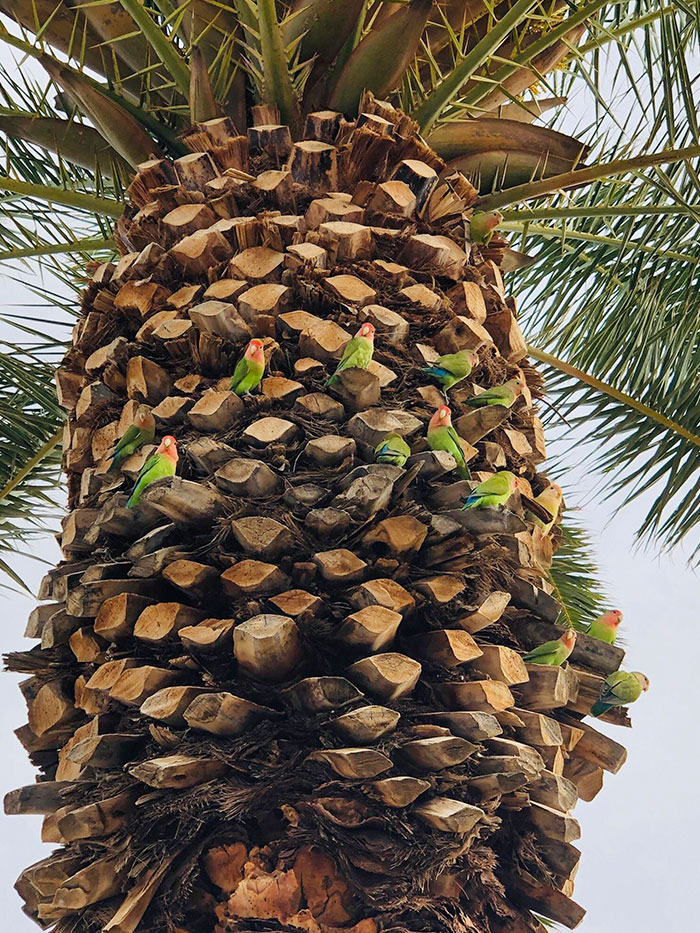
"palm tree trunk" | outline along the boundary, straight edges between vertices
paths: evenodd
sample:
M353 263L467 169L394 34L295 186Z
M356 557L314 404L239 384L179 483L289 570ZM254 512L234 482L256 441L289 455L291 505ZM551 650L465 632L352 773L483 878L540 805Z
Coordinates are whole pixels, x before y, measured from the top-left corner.
M73 341L56 379L68 418L63 447L71 508L60 535L65 560L47 575L26 633L42 644L10 658L11 669L24 671L30 722L18 734L42 774L41 783L9 795L9 811L46 813L42 837L62 847L17 880L28 914L59 931L313 931L541 931L532 910L574 927L584 912L570 897L579 857L573 804L596 795L604 768L618 770L625 750L582 723L604 675L619 666L622 651L582 636L568 668L526 667L521 652L557 633L558 608L547 573L559 532L538 528L525 505L549 484L536 468L545 458L542 428L531 397L542 393L499 269L506 243L497 234L488 247L469 242L465 214L478 193L457 173L440 181L441 161L420 139L410 118L366 95L357 124L327 112L308 117L305 142L292 143L287 128L271 126L269 113L242 138L226 118L200 125L187 141L197 154L141 166L116 232L120 261L92 267ZM520 489L503 510L459 511L473 483L456 478L452 457L426 448L425 425L444 397L421 370L427 360L467 347L479 350L479 366L449 396L474 481L506 468L519 475ZM124 505L149 448L134 453L118 474L108 473L106 455L143 403L152 409L159 437L175 434L181 453L178 475L149 486L136 510ZM266 375L258 392L241 399L228 390L233 367L252 335L264 340ZM346 342L364 320L377 327L374 362L324 386ZM469 408L470 396L523 372L529 386L513 407ZM373 447L393 430L409 441L413 454L404 467L373 463Z

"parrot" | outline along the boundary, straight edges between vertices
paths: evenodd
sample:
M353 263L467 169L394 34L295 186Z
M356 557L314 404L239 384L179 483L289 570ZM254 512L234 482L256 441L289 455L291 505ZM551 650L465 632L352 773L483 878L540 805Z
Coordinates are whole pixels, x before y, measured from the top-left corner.
M447 406L440 406L433 415L428 425L427 438L430 448L435 451L442 450L452 454L457 463L457 473L463 479L469 479L471 475L468 468L459 436L451 422L451 409Z
M364 322L355 335L344 347L341 359L335 371L326 382L326 386L332 385L336 380L339 373L350 368L366 369L372 360L374 348L374 340L375 328L370 322Z
M178 458L177 445L176 439L169 435L163 438L157 450L144 464L138 476L133 490L127 504L127 508L132 508L139 504L142 493L151 483L159 479L175 475Z
M576 643L576 632L572 629L568 629L557 639L545 642L523 656L525 662L542 665L561 666L570 655Z
M475 210L470 221L470 237L473 242L481 244L488 245L492 237L494 232L503 219L502 213L495 211L483 211Z
M478 354L472 350L465 349L454 353L440 356L437 361L423 368L423 372L435 378L442 386L445 393L471 373L472 369L478 362Z
M111 456L111 462L107 472L116 472L123 461L142 446L152 443L155 435L155 420L148 406L138 406L133 422L118 441Z
M609 644L614 644L617 636L617 632L623 617L621 610L611 610L602 615L591 623L587 633L590 636Z
M254 338L248 343L244 355L237 364L230 385L230 390L237 395L247 395L260 384L265 369L265 361L262 341Z
M474 508L480 508L504 506L510 497L518 486L518 479L511 471L500 471L474 488L464 502L461 510L468 510Z
M378 463L385 463L394 465L399 467L403 467L411 453L410 447L402 437L396 433L390 433L376 446L374 459Z
M472 407L480 408L490 405L501 405L505 407L510 408L521 395L524 388L524 384L523 380L514 378L500 385L495 386L486 390L481 394L465 400L466 404Z
M537 503L553 516L550 522L546 522L532 513L528 513L536 525L541 528L543 533L547 534L551 529L558 516L563 496L563 492L560 486L556 484L551 484L542 491L533 501Z
M642 692L646 692L649 688L649 679L642 672L633 672L615 671L607 677L601 687L598 701L593 705L590 712L593 717L600 716L612 708L626 705L634 702L640 697Z

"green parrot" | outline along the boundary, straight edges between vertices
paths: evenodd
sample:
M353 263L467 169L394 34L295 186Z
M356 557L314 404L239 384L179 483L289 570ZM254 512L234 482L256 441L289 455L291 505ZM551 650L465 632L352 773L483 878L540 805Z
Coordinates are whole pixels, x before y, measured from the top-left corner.
M173 436L165 436L156 452L145 462L137 478L134 489L127 503L127 508L132 508L138 505L143 491L153 482L159 479L175 475L178 460L177 443Z
M640 697L642 692L646 692L649 688L649 679L641 672L631 672L616 671L608 676L601 687L598 701L591 707L591 715L595 717L600 716L612 708L626 705L634 702Z
M350 368L366 369L372 361L374 349L374 341L375 327L367 321L359 329L355 335L344 347L341 359L336 369L326 382L326 386L333 385L339 373Z
M510 408L521 395L524 388L524 384L523 380L514 378L500 385L495 386L486 390L481 394L465 400L466 404L472 407L480 408L491 405L499 405Z
M411 453L410 447L402 437L396 433L390 433L376 446L374 459L378 463L385 463L394 465L399 467L403 467Z
M440 356L437 361L423 368L423 372L433 377L439 382L446 393L455 385L470 375L472 369L478 362L478 354L472 350L465 349L454 353Z
M502 214L496 210L492 211L483 211L475 210L470 221L470 237L473 242L481 244L488 245L492 238L494 232L503 219Z
M518 486L518 479L511 471L500 471L474 488L464 502L462 510L477 508L497 507L504 506L510 497Z
M553 483L545 488L533 501L542 506L552 517L551 521L547 522L530 511L527 517L531 518L535 525L542 529L543 534L548 534L558 517L563 497L563 492L560 486Z
M248 394L259 385L262 379L265 367L265 363L262 340L252 339L249 343L243 356L237 364L230 385L230 390L239 396Z
M576 632L572 629L568 629L557 639L545 642L523 656L525 662L542 665L555 666L561 666L570 655L576 643Z
M600 616L591 623L587 633L590 636L609 644L614 644L617 636L618 629L623 617L621 610L611 610Z
M107 472L112 473L118 471L122 462L142 446L152 443L155 435L155 420L148 406L140 406L137 410L132 424L128 427L123 435L119 440L111 456L111 462Z
M457 473L463 479L469 479L471 475L467 465L460 439L451 422L451 409L446 406L440 406L433 415L428 427L427 438L430 448L435 451L442 450L452 454L457 463Z

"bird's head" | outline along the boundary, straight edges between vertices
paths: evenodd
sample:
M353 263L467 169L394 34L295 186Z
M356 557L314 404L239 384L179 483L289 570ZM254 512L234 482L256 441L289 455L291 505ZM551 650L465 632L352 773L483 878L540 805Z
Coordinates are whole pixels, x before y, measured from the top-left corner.
M368 322L364 322L358 330L355 336L364 338L373 341L375 333L375 326Z
M604 623L613 629L617 629L621 623L623 618L623 613L619 610L615 609L607 612L603 618Z
M640 672L633 672L633 676L638 680L643 691L645 692L649 690L650 684L649 678L644 674Z
M147 406L140 406L137 410L134 419L134 425L141 430L147 430L155 427L155 420L150 410Z
M264 360L263 342L255 337L254 339L250 340L245 352L245 357L250 360L254 360L260 362Z
M158 454L162 454L177 462L178 456L177 443L176 438L170 435L166 435L162 440L157 451Z
M567 650L571 651L575 645L577 635L575 629L567 629L560 638L560 640Z

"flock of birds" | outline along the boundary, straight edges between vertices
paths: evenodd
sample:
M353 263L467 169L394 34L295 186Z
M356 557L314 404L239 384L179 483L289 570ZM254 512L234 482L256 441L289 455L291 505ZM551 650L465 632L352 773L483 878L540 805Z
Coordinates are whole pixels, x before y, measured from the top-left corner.
M598 700L591 709L591 716L600 716L612 708L630 704L649 688L649 680L642 672L615 671L604 680ZM127 504L128 509L137 506L144 490L156 480L175 475L178 459L177 440L169 434L163 438L155 453L144 462ZM430 450L449 452L454 458L458 475L463 479L471 479L459 435L452 424L450 407L445 404L437 408L428 425L427 440ZM462 510L504 507L518 487L518 477L510 471L499 471L475 487L464 501ZM444 355L424 368L424 372L437 381L446 397L450 389L469 376L479 357L473 350L467 349ZM110 471L117 472L122 462L144 445L151 444L155 437L155 420L147 406L141 406L132 423L118 442L111 456ZM241 396L249 394L260 385L265 369L263 341L253 338L249 343L232 376L230 390ZM354 368L366 369L373 359L375 327L366 321L345 347L336 369L325 383L332 386L342 371ZM543 643L523 656L527 663L560 667L569 657L576 644L576 630L569 628L557 639ZM499 405L510 409L522 393L525 385L522 375L486 390L464 402L471 407ZM390 433L374 448L375 461L403 467L411 455L411 448L399 433ZM610 610L592 622L586 634L609 644L615 642L623 614L618 610ZM563 495L560 487L552 483L534 501L553 517L548 523L531 513L531 517L546 535L557 518Z

